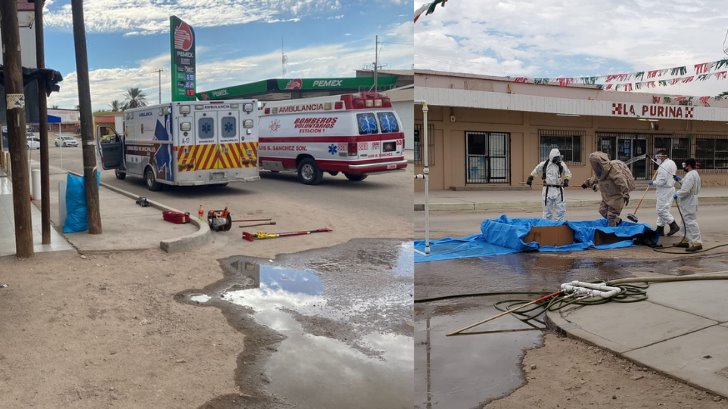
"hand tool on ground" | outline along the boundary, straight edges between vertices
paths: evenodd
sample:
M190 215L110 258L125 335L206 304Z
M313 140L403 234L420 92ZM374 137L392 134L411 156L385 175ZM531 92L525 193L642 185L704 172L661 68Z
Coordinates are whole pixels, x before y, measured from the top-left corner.
M253 224L241 225L239 225L240 228L251 227L266 225L275 225L276 223L276 222L271 220L266 222Z
M516 308L508 310L496 315L489 318L460 329L446 334L446 336L450 336L457 335L461 333L466 330L501 317L507 315L531 305L538 303L562 294L564 291L558 291L553 293L549 294L532 301L524 304Z
M270 221L273 219L271 218L263 218L261 219L232 219L232 222L257 222Z
M254 233L244 232L242 234L242 239L249 241L253 241L257 239L268 239L291 236L306 235L314 233L323 232L329 232L333 230L326 228L321 228L319 229L306 231L286 232L276 233L258 232Z

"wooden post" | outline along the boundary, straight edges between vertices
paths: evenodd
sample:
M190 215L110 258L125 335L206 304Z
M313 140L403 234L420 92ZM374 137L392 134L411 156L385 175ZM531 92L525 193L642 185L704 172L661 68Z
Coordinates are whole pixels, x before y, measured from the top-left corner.
M38 81L39 112L40 140L41 191L42 235L42 244L51 244L50 223L50 193L49 170L49 152L47 105L45 85L42 81ZM44 0L35 0L34 7L37 69L45 69L44 54L43 17L43 8Z
M99 195L97 181L97 174L95 150L96 144L93 135L92 109L91 104L86 42L82 0L72 0L72 14L78 85L81 133L85 188L88 213L88 220L89 234L101 234L102 230L99 203Z
M20 41L17 13L17 1L0 1L0 33L2 40L6 101L7 103L6 111L9 145L9 150L11 157L13 198L15 225L16 256L20 258L28 258L34 256L32 226L29 179L29 170L27 165L26 132L24 93L21 62Z

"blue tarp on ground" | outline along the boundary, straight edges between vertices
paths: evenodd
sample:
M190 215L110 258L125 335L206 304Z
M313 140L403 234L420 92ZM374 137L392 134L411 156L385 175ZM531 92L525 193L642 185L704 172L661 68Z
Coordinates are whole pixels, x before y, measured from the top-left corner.
M415 262L434 261L498 255L529 251L556 252L583 250L590 248L603 249L610 249L634 246L634 238L645 237L656 241L656 233L646 225L622 221L618 227L608 227L606 219L587 221L572 221L558 222L536 218L509 218L505 214L496 219L486 219L481 224L481 233L462 238L446 238L430 241L430 255L425 256L417 252L424 252L425 244L423 240L415 240ZM541 246L536 242L524 242L523 240L532 227L566 225L574 231L574 244L559 246ZM594 245L594 236L596 230L626 239L615 243L599 245Z

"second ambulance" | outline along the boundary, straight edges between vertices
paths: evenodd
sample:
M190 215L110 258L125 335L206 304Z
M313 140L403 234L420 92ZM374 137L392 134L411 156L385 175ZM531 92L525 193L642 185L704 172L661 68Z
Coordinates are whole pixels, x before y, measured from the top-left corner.
M313 185L321 183L324 171L334 176L341 172L351 181L362 181L370 174L404 170L407 164L404 154L404 134L398 117L389 98L381 93L362 93L284 101L266 102L262 107L258 129L259 133L259 164L262 169L273 171L297 171L299 180L305 184Z

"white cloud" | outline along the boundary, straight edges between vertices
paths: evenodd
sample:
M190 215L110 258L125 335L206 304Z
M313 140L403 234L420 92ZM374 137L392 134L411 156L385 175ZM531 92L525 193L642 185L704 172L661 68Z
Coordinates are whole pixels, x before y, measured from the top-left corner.
M423 15L415 26L415 66L419 68L490 75L544 77L599 75L689 65L726 58L722 46L728 19L723 1L705 0L699 2L642 0L618 0L607 2L592 0L575 1L551 0L503 0L484 6L481 0L460 0L446 3L445 7L437 7L432 15ZM704 81L689 86L656 88L649 91L684 93L688 90L695 94L712 95L728 87L728 81ZM418 8L423 2L416 1L414 7Z
M89 74L92 104L94 110L108 109L111 101L115 99L122 100L125 89L132 87L141 88L147 95L147 102L155 105L158 101L158 69L163 68L161 88L163 103L170 100L169 54L165 53L156 57L137 62L135 67L92 70ZM348 43L317 46L285 51L288 58L287 77L352 77L356 70L373 60L373 43L354 45ZM265 54L221 61L211 61L197 64L197 91L203 91L271 78L279 78L281 74L280 50ZM410 69L412 65L412 45L400 45L404 40L400 37L395 37L399 42L389 45L383 45L380 55L380 60L388 69ZM78 104L76 72L64 73L64 81L60 83L61 91L50 96L47 104L71 109Z
M341 9L340 0L269 0L265 1L247 0L129 0L125 1L111 0L88 0L83 2L86 32L114 32L135 35L165 32L169 30L169 15L176 15L194 27L205 27L242 24L257 21L271 22L296 21L302 17L318 13L331 13ZM48 1L44 15L44 22L47 27L59 27L70 28L72 24L71 4L56 5L57 2Z

